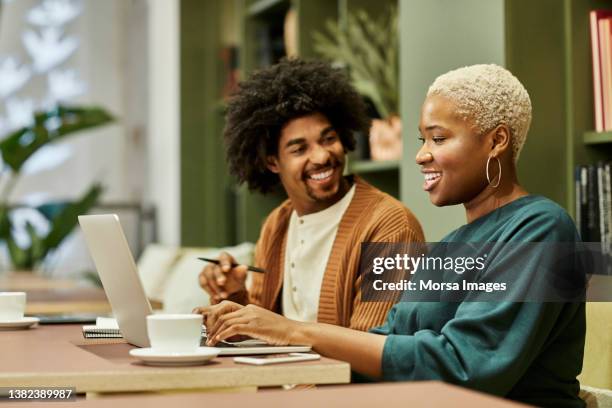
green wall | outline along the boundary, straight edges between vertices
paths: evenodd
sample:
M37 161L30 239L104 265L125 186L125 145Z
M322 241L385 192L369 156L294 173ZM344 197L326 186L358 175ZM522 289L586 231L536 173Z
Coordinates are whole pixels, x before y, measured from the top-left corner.
M221 98L221 90L224 80L220 58L222 1L182 0L180 4L180 75L181 179L181 245L186 246L221 246L234 243L234 211L232 194L229 185L223 149L222 136L223 120Z
M568 90L564 87L566 76L564 41L564 15L563 2L556 0L541 0L537 2L521 0L507 0L506 5L507 27L506 33L507 57L508 67L523 84L529 92L533 110L533 117L527 139L518 164L518 176L520 181L528 191L541 193L563 205L568 193L567 184L563 182L569 153L567 141L566 126L569 118L565 104ZM551 183L552 175L557 182ZM547 24L540 24L544 18Z
M415 155L420 146L417 129L421 105L429 86L438 75L462 66L480 63L493 63L504 65L505 60L504 35L504 0L400 0L400 36L401 114L403 121L404 142L403 163L401 173L401 199L412 210L423 226L427 241L437 241L453 229L465 223L465 213L462 206L438 208L431 204L427 194L422 189L423 179L419 167L415 163Z

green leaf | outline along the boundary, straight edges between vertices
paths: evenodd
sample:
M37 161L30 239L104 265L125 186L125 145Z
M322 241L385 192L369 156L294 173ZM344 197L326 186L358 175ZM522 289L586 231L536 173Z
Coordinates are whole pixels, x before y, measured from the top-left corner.
M30 239L31 244L30 247L30 255L32 262L33 266L36 266L44 257L46 255L47 249L45 248L43 240L38 235L34 227L30 222L26 222L26 230Z
M18 269L32 269L41 263L50 251L58 247L63 240L74 230L78 221L78 215L87 213L97 202L103 190L100 184L96 184L81 198L77 201L64 204L57 214L51 220L50 232L44 238L39 236L31 223L27 222L25 226L27 232L30 239L30 246L27 248L20 248L16 243L12 234L13 225L6 211L2 212L2 207L0 207L0 227L4 221L7 226L7 231L0 235L0 240L6 241L7 246L13 266Z
M399 66L398 61L399 39L397 12L396 7L390 7L387 12L380 13L379 17L375 19L362 10L347 13L346 24L340 28L339 24L333 20L327 20L325 24L325 33L317 32L312 34L315 51L325 58L335 62L339 62L348 67L352 83L360 93L371 100L379 114L384 118L399 111L399 102L398 86L399 78Z
M16 131L8 135L0 144L0 152L5 163L15 172L19 171L27 159L39 149L48 143L56 141L82 130L108 124L115 119L104 109L97 107L69 107L59 106L58 108L48 112L40 112L36 114L33 125Z
M32 269L34 265L33 265L30 248L24 249L20 248L16 243L11 233L6 236L6 242L10 257L14 268L23 270L28 269ZM7 218L11 230L13 229L13 225L9 218Z
M50 250L57 248L64 238L69 235L78 223L78 216L87 213L97 202L103 190L101 184L96 184L78 201L70 203L63 208L52 221L50 231L43 241L45 249L45 255Z
M28 250L24 250L18 247L12 237L8 237L7 241L7 246L12 263L13 267L18 270L23 270L32 269L32 262L30 262L31 258Z
M11 225L10 220L8 216L9 212L8 207L4 206L5 205L0 205L0 241L3 239L7 238L11 233Z

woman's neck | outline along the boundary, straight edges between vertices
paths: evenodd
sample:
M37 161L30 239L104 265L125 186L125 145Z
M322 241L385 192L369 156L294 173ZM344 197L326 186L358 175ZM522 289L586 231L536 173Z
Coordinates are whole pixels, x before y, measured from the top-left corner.
M495 188L489 185L471 201L464 204L466 212L467 223L470 223L504 205L524 196L528 195L528 192L519 185L516 176L512 175Z

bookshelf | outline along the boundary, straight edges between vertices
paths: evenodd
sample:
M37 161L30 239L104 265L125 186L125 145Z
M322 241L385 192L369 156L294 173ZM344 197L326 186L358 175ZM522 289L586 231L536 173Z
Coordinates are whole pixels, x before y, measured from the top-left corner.
M599 161L612 159L612 132L597 133L593 131L594 127L593 94L589 21L589 11L593 9L612 9L612 3L603 0L540 0L536 2L527 0L506 0L505 8L506 22L506 51L507 67L522 81L530 93L533 105L534 117L526 145L519 161L519 178L529 192L545 195L554 200L575 216L574 179L574 168L578 165L595 163Z
M588 131L583 134L583 143L586 145L592 145L608 143L612 143L612 131L602 132Z

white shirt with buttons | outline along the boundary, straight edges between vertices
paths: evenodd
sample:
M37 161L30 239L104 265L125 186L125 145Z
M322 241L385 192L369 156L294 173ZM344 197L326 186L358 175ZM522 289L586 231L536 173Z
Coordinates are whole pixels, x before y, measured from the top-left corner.
M299 321L316 322L322 281L335 238L339 224L354 195L355 186L354 184L341 200L326 209L319 212L299 217L295 210L291 213L285 251L284 274L282 300L283 315L288 318Z

